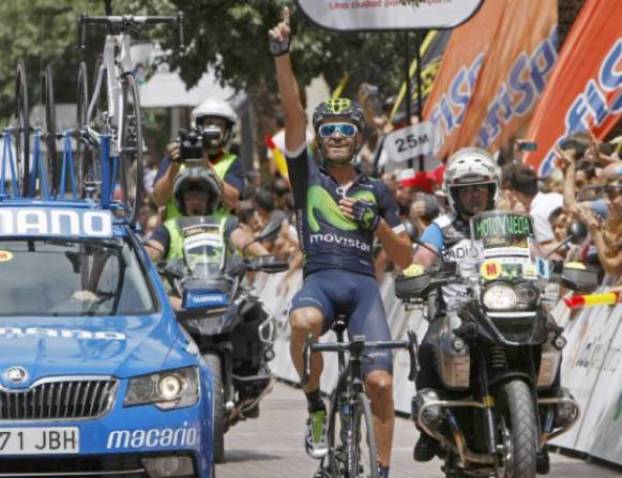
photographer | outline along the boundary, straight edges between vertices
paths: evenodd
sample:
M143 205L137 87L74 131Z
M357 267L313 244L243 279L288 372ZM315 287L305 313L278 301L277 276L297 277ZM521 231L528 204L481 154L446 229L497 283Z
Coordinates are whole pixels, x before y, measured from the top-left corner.
M236 113L226 102L216 99L208 98L192 111L192 117L194 129L186 134L181 134L179 138L168 145L168 156L163 159L154 183L153 197L158 206L166 205L165 220L180 216L172 197L174 180L178 173L185 168L185 163L190 163L194 166L204 167L214 172L222 192L225 209L232 209L236 206L244 187L244 173L240 160L228 151L229 145L237 119Z

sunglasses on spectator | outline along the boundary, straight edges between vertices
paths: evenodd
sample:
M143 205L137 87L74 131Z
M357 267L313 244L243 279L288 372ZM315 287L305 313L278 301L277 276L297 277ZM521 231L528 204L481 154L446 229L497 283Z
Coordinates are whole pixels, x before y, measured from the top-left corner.
M319 136L323 138L332 137L337 131L341 136L349 138L353 137L358 133L358 129L355 125L348 123L327 123L329 124L324 124L319 127L318 132Z

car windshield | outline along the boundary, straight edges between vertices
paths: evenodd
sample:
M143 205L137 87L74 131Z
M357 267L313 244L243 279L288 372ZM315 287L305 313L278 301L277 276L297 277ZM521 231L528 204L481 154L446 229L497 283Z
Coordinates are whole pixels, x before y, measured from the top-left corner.
M119 239L106 241L20 240L0 240L0 316L66 316L79 315L96 316L135 315L155 312L153 298L135 254L128 242Z
M193 224L183 228L184 244L184 254L187 265L195 277L202 276L212 276L219 273L223 270L226 259L226 247L221 228L210 224Z

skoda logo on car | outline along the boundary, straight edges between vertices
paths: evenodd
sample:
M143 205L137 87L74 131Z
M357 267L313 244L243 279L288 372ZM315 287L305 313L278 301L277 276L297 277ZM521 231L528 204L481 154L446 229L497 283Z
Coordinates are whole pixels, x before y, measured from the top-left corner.
M26 379L28 375L25 369L21 367L15 366L16 367L11 367L6 370L4 375L9 382L13 384L19 384L23 383Z

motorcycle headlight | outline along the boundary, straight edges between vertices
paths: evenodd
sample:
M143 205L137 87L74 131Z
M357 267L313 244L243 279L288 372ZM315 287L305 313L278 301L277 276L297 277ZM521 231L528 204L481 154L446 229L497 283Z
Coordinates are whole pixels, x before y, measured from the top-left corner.
M495 284L496 285L491 285L484 290L482 297L482 301L485 307L490 310L496 310L498 311L515 309L517 305L518 299L516 292L512 287L507 285Z
M154 404L159 408L165 410L195 405L198 399L199 389L198 371L196 367L189 367L141 376L130 379L123 406L129 406L149 404Z

